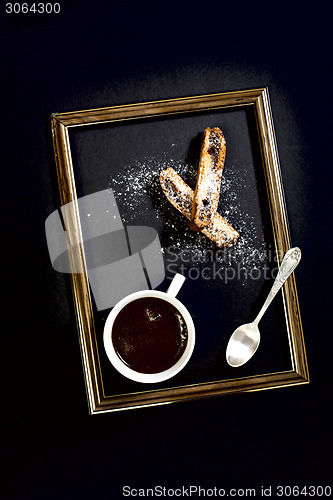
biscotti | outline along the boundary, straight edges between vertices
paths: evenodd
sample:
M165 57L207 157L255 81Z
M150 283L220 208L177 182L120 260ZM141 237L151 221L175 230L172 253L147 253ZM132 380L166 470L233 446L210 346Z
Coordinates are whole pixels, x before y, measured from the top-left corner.
M160 172L160 183L163 191L170 203L188 219L191 220L193 202L194 196L194 192L172 168L169 167ZM209 224L199 230L219 247L229 247L236 244L239 234L225 219L216 212Z
M190 227L194 230L198 230L210 224L213 220L217 210L220 194L220 189L223 169L225 160L226 150L226 142L222 132L218 127L212 128L207 127L204 132L199 162L197 181L193 199L193 203L190 221Z

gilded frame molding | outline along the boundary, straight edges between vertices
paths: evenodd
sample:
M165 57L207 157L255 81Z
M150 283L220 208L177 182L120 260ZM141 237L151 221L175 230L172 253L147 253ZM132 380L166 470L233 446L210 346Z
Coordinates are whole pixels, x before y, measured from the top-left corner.
M254 108L270 207L272 224L276 248L281 256L291 247L279 161L268 92L267 88L254 89L156 101L63 113L55 113L50 116L61 206L73 202L71 211L66 211L64 222L67 236L70 241L69 248L79 245L80 251L71 253L71 259L78 259L85 272L81 274L71 274L71 279L82 357L89 409L91 414L136 408L238 392L254 391L309 383L309 375L295 278L294 274L285 284L282 289L289 341L292 369L287 371L206 383L160 390L147 391L108 397L104 395L102 375L100 369L94 318L86 269L84 251L80 243L82 241L74 172L69 135L70 128L143 118L228 108L250 106ZM72 262L76 270L78 264Z

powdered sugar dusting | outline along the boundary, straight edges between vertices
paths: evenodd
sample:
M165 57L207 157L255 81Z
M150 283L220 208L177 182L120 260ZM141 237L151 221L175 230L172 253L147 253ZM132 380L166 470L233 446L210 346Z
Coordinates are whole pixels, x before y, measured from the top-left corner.
M218 249L215 244L202 234L191 230L187 219L169 203L160 186L159 177L160 172L168 167L172 167L191 188L195 188L197 172L197 168L192 165L185 165L171 159L165 160L150 158L142 162L137 162L131 165L122 166L121 172L111 176L109 187L113 189L124 224L153 226L158 232L166 260L170 254L177 255L178 263L184 261L189 266L203 267L207 268L207 261L211 264L213 260L223 268L239 266L246 270L243 281L247 281L245 275L249 272L256 269L260 270L267 259L267 249L260 214L251 212L251 204L245 203L248 198L258 197L258 193L253 190L253 168L228 165L225 167L221 183L220 200L218 212L241 234L235 246L228 248Z

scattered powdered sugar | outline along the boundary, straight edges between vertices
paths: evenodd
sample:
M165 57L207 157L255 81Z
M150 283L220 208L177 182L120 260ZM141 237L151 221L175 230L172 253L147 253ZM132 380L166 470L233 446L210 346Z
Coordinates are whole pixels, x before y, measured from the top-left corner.
M202 234L191 230L187 219L169 203L160 186L159 173L167 167L172 167L192 189L195 189L197 170L197 166L182 164L171 159L163 160L150 158L145 161L123 166L121 172L111 175L109 187L113 189L124 224L131 225L150 225L158 231L167 266L168 262L177 263L178 269L183 270L192 267L203 269L208 273L210 267L220 265L219 269L237 268L240 281L246 282L249 274L262 269L269 259L260 212L257 208L260 204L252 168L228 165L224 169L221 186L219 209L219 213L239 232L240 236L235 246L228 248L218 248L215 244Z

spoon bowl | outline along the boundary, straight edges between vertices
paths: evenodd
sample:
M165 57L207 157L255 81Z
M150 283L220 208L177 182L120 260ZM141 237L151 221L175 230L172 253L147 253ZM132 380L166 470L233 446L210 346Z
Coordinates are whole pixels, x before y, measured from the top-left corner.
M252 323L245 324L239 327L234 331L229 340L226 351L226 358L229 365L233 367L238 367L246 363L254 354L258 348L260 341L260 332L258 326L260 320L275 296L286 280L296 268L301 258L301 252L299 248L295 247L286 252L272 287L262 308L256 318Z
M252 323L245 324L237 328L230 339L227 348L226 355L229 366L237 367L246 363L254 354L258 348L260 341L260 334L259 329L256 323L252 322Z

